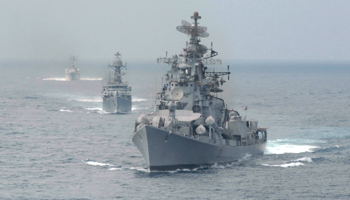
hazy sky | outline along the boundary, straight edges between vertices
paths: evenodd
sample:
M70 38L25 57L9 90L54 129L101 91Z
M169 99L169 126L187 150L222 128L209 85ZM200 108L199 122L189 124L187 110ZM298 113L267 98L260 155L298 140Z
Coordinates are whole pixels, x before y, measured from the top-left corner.
M223 59L276 60L350 60L350 0L228 0L224 1L186 0L79 0L0 0L0 60L4 60L20 58L29 59L68 59L69 55L79 55L79 59L112 59L115 52L120 51L125 59L155 59L160 56L164 56L166 50L171 55L179 53L184 46L188 36L176 31L176 26L181 25L181 20L191 21L190 16L197 10L201 16L200 25L207 27L210 37L202 39L202 43L210 48L210 42L214 42L214 50L219 51L219 57Z

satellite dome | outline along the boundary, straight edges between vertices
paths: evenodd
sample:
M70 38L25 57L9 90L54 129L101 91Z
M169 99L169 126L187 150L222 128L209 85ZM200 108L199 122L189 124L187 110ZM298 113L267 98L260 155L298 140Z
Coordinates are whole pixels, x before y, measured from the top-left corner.
M118 56L122 55L118 52L120 51L117 52L114 54L116 57L113 62L113 66L122 66L122 61L120 57Z
M117 57L118 58L115 58L113 62L113 66L122 66L122 60L121 59Z
M203 125L199 125L196 129L196 133L200 135L205 133L206 131L205 127Z

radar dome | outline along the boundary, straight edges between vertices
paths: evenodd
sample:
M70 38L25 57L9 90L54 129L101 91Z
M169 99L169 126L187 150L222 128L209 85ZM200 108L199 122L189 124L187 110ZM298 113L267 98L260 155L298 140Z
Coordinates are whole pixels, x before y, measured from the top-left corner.
M148 121L148 119L147 115L143 114L141 115L137 118L137 122L140 123L144 123Z
M209 125L213 125L215 123L215 119L211 116L210 116L206 118L205 123Z
M113 62L113 66L122 66L122 60L119 58L115 58Z
M203 125L199 125L196 129L196 133L200 135L205 133L206 131L205 127Z

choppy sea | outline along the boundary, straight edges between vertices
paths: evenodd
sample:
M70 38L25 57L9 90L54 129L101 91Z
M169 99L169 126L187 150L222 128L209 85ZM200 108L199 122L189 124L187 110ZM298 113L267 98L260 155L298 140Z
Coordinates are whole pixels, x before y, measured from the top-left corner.
M132 87L133 102L132 113L120 115L103 112L100 94L104 83L103 78L108 62L90 61L77 61L81 72L82 81L64 81L64 70L69 62L32 61L0 61L0 199L195 199L350 199L350 64L330 62L263 62L225 61L224 67L217 67L216 71L226 70L226 64L230 64L231 78L225 83L223 97L228 105L249 118L259 120L259 127L269 127L267 148L263 156L256 156L247 155L239 161L228 165L217 164L210 167L162 172L150 172L141 154L131 140L134 128L135 119L141 114L152 112L153 95L162 85L162 75L168 70L168 66L160 65L150 62L128 61L127 79ZM244 106L248 107L247 114L243 110Z

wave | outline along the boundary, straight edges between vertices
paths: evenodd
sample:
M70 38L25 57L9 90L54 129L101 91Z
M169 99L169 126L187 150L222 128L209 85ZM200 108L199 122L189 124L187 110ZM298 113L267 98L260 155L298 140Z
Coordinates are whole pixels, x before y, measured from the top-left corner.
M146 168L138 167L130 167L127 169L134 170L144 172L150 172L150 170Z
M236 166L246 161L251 159L251 155L247 154L246 156L236 162L235 162L228 164L219 164L215 163L214 165L210 166L201 166L196 168L186 169L188 168L172 170L164 171L152 171L151 172L149 168L137 167L132 167L134 166L128 167L124 167L120 166L116 167L114 165L107 163L102 163L94 161L88 160L82 161L89 165L105 167L105 166L110 167L106 170L114 171L133 170L150 173L169 173L188 172L195 172L199 170L212 168L210 169L224 169L224 168Z
M295 153L311 152L315 151L312 149L318 148L318 146L306 145L300 145L284 144L286 145L282 145L270 147L266 147L265 155L266 154L278 154Z
M123 168L111 168L107 169L112 171L115 170L123 170Z
M83 108L90 111L102 111L102 108L98 107L96 108Z
M282 167L284 168L291 167L304 166L304 164L300 162L294 162L290 163L283 164L277 165L279 164L275 165L265 164L260 164L264 166L275 167Z
M41 80L48 81L67 81L66 78L44 78Z
M94 111L99 114L112 114L114 113L104 111L102 107L97 107L93 108L83 108L86 110L90 111Z
M74 111L64 109L61 109L57 111L66 112L72 112Z
M124 167L118 166L120 167L115 167L114 165L109 163L105 163L94 161L88 159L86 160L81 160L84 162L89 165L95 166L108 167L107 171L108 170L113 171L132 170L133 170L145 172L150 172L147 168L137 167Z
M344 147L340 147L337 145L336 145L332 147L328 147L316 150L315 153L320 153L329 152L341 150L345 149Z
M139 98L132 98L132 102L140 102L149 101L147 99Z
M145 110L149 108L150 107L145 107L133 106L132 109L132 111L141 110Z
M319 148L318 146L306 144L294 144L297 143L305 143L305 141L287 140L271 140L269 141L268 141L265 152L265 154L279 154L294 153L313 152L315 151L313 150ZM311 141L307 141L310 142L311 144Z
M84 102L88 102L99 103L104 101L99 97L94 97L96 98L88 99L68 99L68 101L73 101Z
M305 164L303 163L309 163L313 162L313 159L310 157L304 157L290 161L286 163L280 164L261 164L262 166L277 167L284 167L282 168L293 167L304 166Z
M85 162L84 160L82 161L89 165L98 166L115 166L108 163L102 163L94 161L86 160Z
M80 78L80 80L85 81L100 81L104 79L102 78Z
M107 112L103 110L100 110L96 112L99 114L114 114L116 113L108 112Z
M293 161L302 162L309 162L309 163L313 162L313 159L309 157L302 157L304 158L300 158Z

